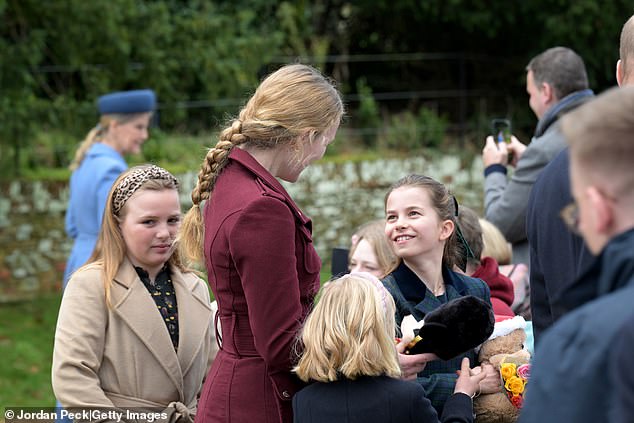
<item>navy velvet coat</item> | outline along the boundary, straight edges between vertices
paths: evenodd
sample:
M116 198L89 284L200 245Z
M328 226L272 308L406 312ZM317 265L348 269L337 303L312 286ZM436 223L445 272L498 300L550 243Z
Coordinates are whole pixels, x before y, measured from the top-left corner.
M417 383L382 376L378 377L362 377L355 380L345 379L329 383L315 383L301 390L293 399L294 423L333 423L338 422L357 423L385 423L392 422L405 423L409 422L428 423L435 423L439 421L437 413L425 395L423 388ZM472 400L465 394L454 394L448 399L440 421L444 423L473 422Z

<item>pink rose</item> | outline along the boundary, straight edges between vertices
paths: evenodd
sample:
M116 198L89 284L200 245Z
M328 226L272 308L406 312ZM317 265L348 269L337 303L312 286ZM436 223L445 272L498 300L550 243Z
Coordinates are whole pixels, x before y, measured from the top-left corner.
M517 375L523 379L528 380L530 376L530 364L523 364L517 368Z

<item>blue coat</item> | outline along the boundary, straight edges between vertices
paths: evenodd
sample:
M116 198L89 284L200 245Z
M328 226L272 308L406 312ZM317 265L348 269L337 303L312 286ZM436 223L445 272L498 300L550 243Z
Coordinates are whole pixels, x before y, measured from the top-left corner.
M383 279L383 283L394 299L396 307L396 323L399 328L403 318L410 314L419 321L427 314L446 302L453 299L468 295L476 296L490 304L490 289L482 280L457 273L445 267L443 269L443 277L446 293L441 297L436 297L427 289L422 281L403 262L399 267ZM428 362L424 370L418 374L417 380L423 387L428 397L440 415L442 412L444 404L453 393L457 376L455 371L460 369L462 358L468 357L472 366L477 364L477 355L473 349L465 354L446 361L439 360Z
M596 298L562 317L545 333L536 351L525 396L525 402L520 417L520 423L574 422L579 423L614 422L614 404L619 386L613 378L609 368L611 353L621 329L631 315L634 302L634 228L617 236L610 241L589 271L579 281L588 278L595 279ZM586 282L572 285L568 297L574 297L581 291L581 296L587 296L590 286ZM623 376L631 377L630 373Z
M72 273L86 262L94 249L101 226L102 219L108 194L116 178L128 167L123 157L112 148L102 143L95 143L89 149L84 159L70 177L70 196L65 218L65 228L67 233L74 241L70 256L66 264L63 283L65 287Z
M625 321L616 337L617 338L611 352L610 365L610 375L615 384L614 389L616 393L616 398L615 411L612 418L611 423L631 423L633 418L634 402L634 362L632 359L632 351L634 351L634 312Z
M353 380L344 379L329 383L314 383L298 392L293 398L294 423L332 423L336 422L359 423L411 422L430 423L437 423L439 420L436 412L427 398L422 387L414 382L403 381L385 376L371 377L366 376ZM466 394L454 394L448 400L440 422L467 423L473 421L472 401Z

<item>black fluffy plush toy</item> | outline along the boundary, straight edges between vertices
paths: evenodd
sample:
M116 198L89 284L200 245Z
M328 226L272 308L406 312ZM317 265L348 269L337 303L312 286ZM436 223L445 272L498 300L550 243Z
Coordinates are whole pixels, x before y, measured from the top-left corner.
M434 353L442 360L449 360L479 345L489 338L493 331L495 320L491 306L486 302L475 296L464 296L449 301L426 315L422 328L414 330L414 339L407 345L406 354Z

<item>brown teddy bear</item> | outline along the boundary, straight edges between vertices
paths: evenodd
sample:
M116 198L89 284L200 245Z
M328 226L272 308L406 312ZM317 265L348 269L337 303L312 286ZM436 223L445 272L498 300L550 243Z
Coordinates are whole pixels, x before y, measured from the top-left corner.
M530 354L524 347L526 336L524 329L526 325L524 318L520 316L515 317L495 323L494 333L482 345L479 352L479 360L481 364L490 363L500 372L501 387L499 392L491 394L482 394L474 399L474 411L477 423L512 423L517 421L522 403L524 388L528 375L529 366L522 366L530 363Z

